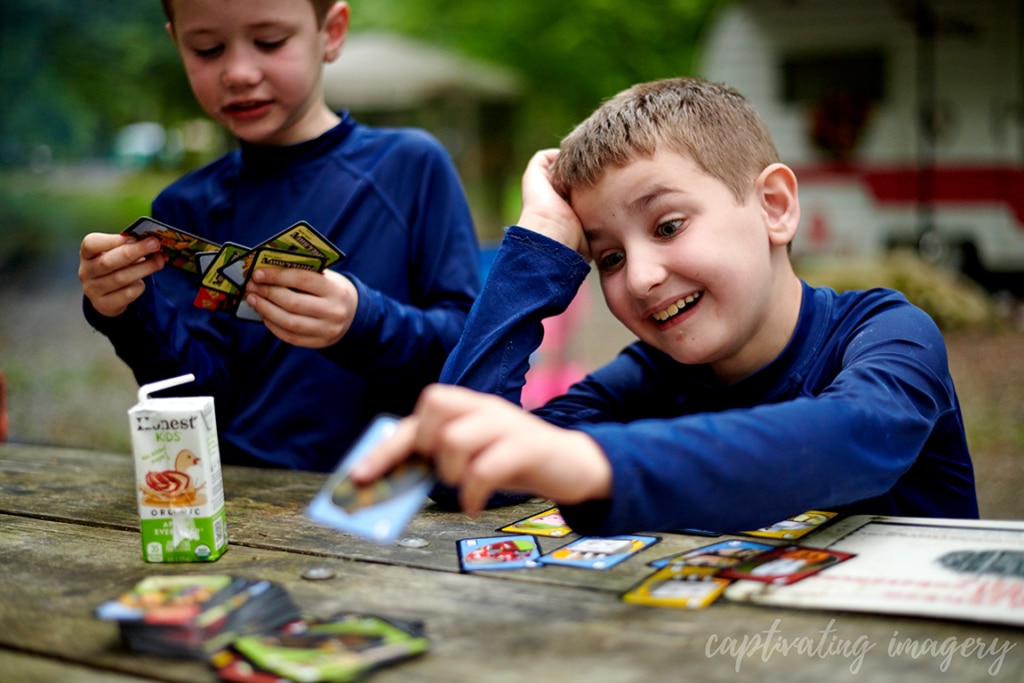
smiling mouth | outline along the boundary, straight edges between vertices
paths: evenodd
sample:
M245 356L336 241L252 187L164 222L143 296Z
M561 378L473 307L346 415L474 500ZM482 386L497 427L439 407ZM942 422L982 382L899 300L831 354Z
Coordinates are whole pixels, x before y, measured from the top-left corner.
M703 292L698 292L680 299L666 308L653 314L652 317L657 323L663 323L685 311L693 307L701 298Z

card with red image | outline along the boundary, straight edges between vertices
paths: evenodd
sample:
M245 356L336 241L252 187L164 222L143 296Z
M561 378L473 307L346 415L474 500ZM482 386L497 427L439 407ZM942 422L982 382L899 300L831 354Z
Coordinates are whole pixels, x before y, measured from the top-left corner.
M531 535L523 534L521 535L460 539L457 544L461 570L465 572L475 571L529 568L535 568L539 566L540 551L537 539Z
M855 554L826 549L799 546L785 546L766 552L722 570L718 575L724 578L743 580L751 580L780 585L791 584L855 556Z

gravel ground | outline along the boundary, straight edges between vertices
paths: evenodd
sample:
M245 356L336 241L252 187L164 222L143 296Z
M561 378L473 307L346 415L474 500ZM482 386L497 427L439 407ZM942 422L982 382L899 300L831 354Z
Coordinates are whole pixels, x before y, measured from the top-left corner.
M12 441L66 445L130 453L126 411L135 401L137 387L131 374L113 352L105 338L91 330L81 315L76 254L71 252L65 262L15 273L0 273L0 368L8 378ZM1024 483L1024 331L1007 331L998 333L960 332L946 334L951 368L960 397L975 463L982 517L996 519L1024 519L1024 499L1019 492ZM572 357L584 368L592 368L630 341L627 333L605 312L598 289L591 287L588 307L581 317L581 327L570 347Z

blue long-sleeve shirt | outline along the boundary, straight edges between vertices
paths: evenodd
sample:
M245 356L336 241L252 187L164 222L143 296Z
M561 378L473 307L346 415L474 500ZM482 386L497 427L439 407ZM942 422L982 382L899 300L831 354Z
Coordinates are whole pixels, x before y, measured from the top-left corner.
M944 341L933 321L896 291L882 289L841 293L804 284L799 320L791 340L778 358L755 374L731 384L722 384L708 366L686 366L640 341L535 412L549 422L583 431L596 440L611 464L614 490L610 499L560 508L570 526L580 533L605 535L646 530L701 529L727 531L755 529L811 509L850 513L969 518L978 516L973 474L958 401L948 369ZM514 226L508 230L481 295L470 314L464 334L442 373L442 381L495 393L517 403L531 352L541 343L543 318L565 309L590 269L576 252L537 234ZM434 491L440 503L452 503L451 490Z
M167 393L214 396L223 463L331 471L369 421L379 412L408 413L424 384L434 381L463 327L468 310L479 290L479 252L470 212L453 165L440 143L421 131L376 129L358 124L346 114L336 127L316 139L283 148L246 145L174 183L154 200L153 217L214 242L254 246L303 219L348 255L332 268L348 277L358 289L358 307L350 329L339 343L323 351L296 347L275 338L263 324L234 319L232 313L203 311L192 304L199 284L195 275L167 267L147 280L146 293L118 318L103 318L85 301L86 318L109 338L141 384L192 371L197 380Z

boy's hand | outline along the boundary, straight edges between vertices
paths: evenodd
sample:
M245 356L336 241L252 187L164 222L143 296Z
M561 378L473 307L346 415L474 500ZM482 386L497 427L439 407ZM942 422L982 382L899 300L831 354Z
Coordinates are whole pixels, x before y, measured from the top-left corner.
M611 496L611 466L598 445L584 433L554 426L499 397L456 386L434 384L424 390L411 416L402 420L395 434L355 466L349 474L356 483L369 484L415 453L434 461L438 478L448 485L460 487L460 503L465 512L476 515L496 490L526 491L566 505Z
M351 281L339 273L329 270L320 273L293 268L257 268L250 279L246 291L246 300L260 314L266 327L276 336L287 343L308 348L325 348L338 342L349 330L358 305L358 293Z
M83 293L89 300L96 311L107 317L120 316L145 290L143 279L163 268L167 260L160 252L160 243L155 237L139 241L132 237L120 234L90 233L83 239L80 249L80 261L78 273Z
M551 168L559 152L556 148L536 152L528 164L522 179L522 194L523 208L518 225L551 238L575 250L589 260L589 254L581 223L569 204L554 189L551 182Z

